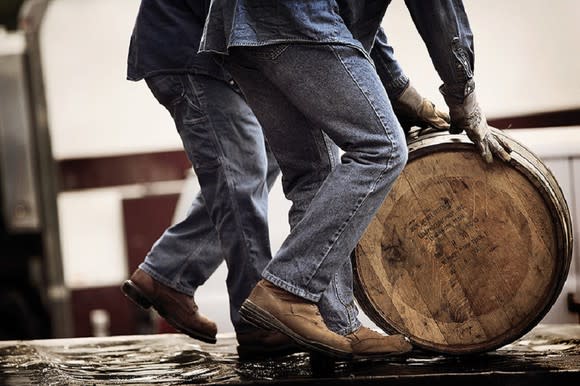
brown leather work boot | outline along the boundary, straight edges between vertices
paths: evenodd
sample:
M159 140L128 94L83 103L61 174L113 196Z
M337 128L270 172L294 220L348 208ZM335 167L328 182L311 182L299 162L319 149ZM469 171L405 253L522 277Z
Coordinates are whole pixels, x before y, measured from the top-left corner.
M242 317L251 323L259 327L270 330L277 330L291 338L305 349L317 351L327 355L338 357L351 357L351 342L344 337L329 330L322 319L316 304L294 295L264 280L260 280L247 299L242 305L240 313Z
M147 309L152 306L168 323L178 330L193 338L209 343L216 343L217 325L198 312L198 307L194 302L193 298L164 285L153 278L141 269L137 269L133 274L130 279L125 281L121 287L122 292L131 300L143 309Z
M363 326L351 334L346 335L346 337L351 343L352 351L354 357L373 357L395 355L403 354L412 350L412 345L408 342L404 336L399 334L386 336Z
M277 331L271 331L259 329L255 331L246 333L237 333L238 344L237 351L240 359L245 360L279 357L295 353L304 351L304 349L287 336Z

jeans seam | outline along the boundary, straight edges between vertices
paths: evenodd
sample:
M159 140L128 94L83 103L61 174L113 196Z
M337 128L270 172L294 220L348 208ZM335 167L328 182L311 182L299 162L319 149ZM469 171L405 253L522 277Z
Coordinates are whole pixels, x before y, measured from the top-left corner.
M350 310L348 306L343 300L338 290L338 286L336 284L336 279L339 273L335 273L335 278L332 280L331 285L334 292L339 303L343 306L346 313L346 317L348 325L349 326L351 326L353 319L351 316L351 314Z
M388 170L396 150L396 145L390 136L382 120L381 120L375 107L362 88L348 67L336 51L333 46L329 46L346 71L357 86L360 91L365 97L370 106L375 113L375 117L380 125L383 129L390 143L393 148L389 155L386 165L382 169L379 175L374 181L372 185L365 195L359 199L355 206L347 218L339 227L332 240L330 245L327 250L323 255L319 265L316 268L306 284L308 286L312 280L317 274L322 264L328 255L333 249L336 244L336 240L341 236L354 216L367 198L375 189L378 183L383 177L387 170ZM318 295L319 300L321 295Z
M378 183L378 181L382 179L385 172L388 170L394 155L397 150L396 142L394 142L389 133L387 129L385 124L381 118L375 106L372 101L365 92L358 82L355 77L341 58L339 53L333 48L335 47L329 46L339 60L346 71L357 86L360 91L364 96L370 106L374 112L376 118L380 125L383 129L386 136L390 143L392 148L389 157L385 166L378 177L375 180L372 186L370 191L363 197L363 202L368 196L374 190ZM362 205L362 201L356 209Z
M210 116L207 112L207 108L204 107L206 103L203 95L198 92L193 80L193 76L189 74L180 78L180 80L184 88L184 95L183 99L187 107L197 112L201 117L193 119L185 119L185 115L182 119L180 123L183 126L178 126L176 117L173 117L176 122L176 127L181 138L183 132L190 131L193 127L197 127L203 122L208 122L208 125L213 126L211 122ZM202 163L199 162L199 157L196 157L195 153L188 153L185 142L183 142L186 153L196 173L199 174L199 171L211 168L219 167L222 163L222 161L218 154L215 159L207 159ZM215 145L220 143L216 138L213 130L210 134L212 137L212 148L215 148L215 152L217 153L218 149ZM196 100L197 104L193 103L192 100Z
M326 150L327 155L329 159L330 171L332 171L336 166L336 161L334 152L333 143L329 142L328 138L324 132L322 132L322 140L324 143Z
M188 267L189 263L191 259L194 255L195 250L193 242L192 244L191 242L189 251L184 259L184 263L178 273L175 277L175 286L181 288L189 290L189 288L182 285L180 280L184 277L183 273ZM204 278L206 279L199 284L191 285L192 293L193 294L199 286L203 285L208 278ZM205 207L205 202L204 205ZM209 218L209 213L208 216ZM187 283L187 278L186 281Z
M195 248L193 248L193 243L192 243L188 254L186 255L185 262L179 271L178 275L176 275L176 280L179 279L179 281L176 281L176 285L182 286L181 285L181 278L184 276L183 273L188 267L190 263L191 258L194 256ZM194 292L199 286L203 285L208 278L205 278L205 280L198 284L190 286L194 289ZM209 213L208 216L209 218Z
M236 191L235 179L230 178L231 171L227 164L228 163L221 162L221 157L224 153L221 143L217 139L215 131L215 126L209 114L207 118L208 125L211 129L211 133L217 150L219 150L218 159L218 169L221 168L226 176L226 185L228 189L228 196L232 197L232 192ZM256 260L254 255L250 251L250 249L246 242L251 238L247 237L246 231L240 216L240 209L237 200L233 199L232 198L231 203L233 211L233 216L242 236L242 247L247 256L249 261L253 264ZM206 112L205 99L199 98L200 103ZM210 219L213 220L210 215ZM227 265L227 258L226 263Z
M187 287L180 284L183 272L187 267L185 263L177 275L176 275L173 281L169 281L165 277L154 271L152 267L145 265L147 268L146 272L150 273L152 277L154 277L165 285L181 292L184 292L189 295L193 296L198 286L198 285ZM184 83L184 76L172 75L173 76L178 77L182 90L182 94L180 96L189 107L197 110L203 114L203 117L195 121L199 121L205 119L210 120L206 113L197 108L187 95L188 94L187 89L190 88L195 92L193 85L190 79L191 75L187 75L187 84ZM195 249L191 248L185 258L185 262L189 262L194 253ZM190 124L193 122L186 122L185 119L181 122ZM201 104L201 100L197 101ZM147 256L145 260L147 260Z

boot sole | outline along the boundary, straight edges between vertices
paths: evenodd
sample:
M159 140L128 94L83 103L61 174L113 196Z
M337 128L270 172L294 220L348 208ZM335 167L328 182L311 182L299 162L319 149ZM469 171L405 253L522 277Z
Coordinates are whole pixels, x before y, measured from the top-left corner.
M395 352L373 353L353 353L353 359L362 360L379 360L387 358L407 357L412 350L400 352Z
M155 304L148 299L142 292L137 285L130 280L126 280L121 286L121 290L126 297L142 309L146 310L152 307L156 310L158 314L166 320L171 326L184 333L192 338L208 343L213 344L217 342L216 338L212 336L204 334L200 332L186 328L174 319L159 311Z
M249 300L246 300L241 307L240 314L243 319L256 326L262 328L266 327L280 332L288 336L301 346L313 351L337 358L348 358L352 357L352 353L339 350L333 347L328 346L318 342L306 339L289 328L275 317Z

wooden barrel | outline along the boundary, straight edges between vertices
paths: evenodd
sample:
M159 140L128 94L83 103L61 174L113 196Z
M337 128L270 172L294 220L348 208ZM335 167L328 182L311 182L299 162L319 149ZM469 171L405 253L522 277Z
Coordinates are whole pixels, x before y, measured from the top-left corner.
M555 178L542 162L524 147L500 132L495 131L513 147L512 160L509 164L496 160L491 164L486 164L466 136L438 132L410 141L408 164L367 229L353 254L355 273L355 296L366 314L385 331L402 333L419 347L444 353L463 354L492 350L519 338L537 324L556 300L566 279L572 255L572 229L568 207Z

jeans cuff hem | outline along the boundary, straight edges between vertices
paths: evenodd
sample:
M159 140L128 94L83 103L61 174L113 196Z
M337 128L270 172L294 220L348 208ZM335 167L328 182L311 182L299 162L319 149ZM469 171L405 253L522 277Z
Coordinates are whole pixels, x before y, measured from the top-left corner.
M356 331L362 326L361 322L357 320L356 322L351 325L350 326L338 329L335 329L330 326L328 326L330 330L340 335L345 336L350 334Z
M314 294L296 286L281 279L270 272L264 271L262 275L264 279L281 288L295 295L310 301L313 302L318 303L321 297L321 294Z

